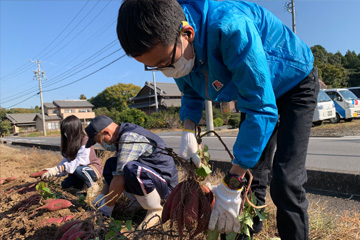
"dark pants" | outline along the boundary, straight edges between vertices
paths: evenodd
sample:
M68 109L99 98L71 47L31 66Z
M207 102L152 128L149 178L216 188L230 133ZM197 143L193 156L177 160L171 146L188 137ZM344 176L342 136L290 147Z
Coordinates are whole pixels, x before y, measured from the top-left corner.
M132 194L143 196L151 192L156 189L162 199L166 199L171 191L166 181L160 174L150 167L144 164L137 161L131 161L126 164L123 170L124 174L125 187L125 191ZM110 185L111 181L113 178L113 174L116 170L117 164L117 157L112 157L107 160L104 167L103 174L106 184Z
M257 198L259 206L265 204L266 189L270 180L269 176L272 169L272 178L270 184L270 191L272 199L277 208L277 225L280 236L282 240L307 240L309 231L307 210L308 206L305 189L302 187L307 180L305 164L310 133L311 129L314 110L317 102L317 97L319 90L319 86L317 73L314 69L303 81L277 100L277 105L279 113L279 121L258 163L251 171L254 178L251 187ZM255 218L254 232L260 231L256 220Z
M68 177L63 180L61 184L63 189L69 188L72 187L80 189L82 189L84 185L84 183L89 187L91 187L93 183L97 180L96 174L92 168L88 166L78 166L74 172L73 174L69 174Z

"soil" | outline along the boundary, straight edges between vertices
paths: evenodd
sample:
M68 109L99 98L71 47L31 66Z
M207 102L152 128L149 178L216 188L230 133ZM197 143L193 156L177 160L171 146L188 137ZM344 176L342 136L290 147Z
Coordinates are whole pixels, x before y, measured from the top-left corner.
M0 172L0 178L17 177L14 181L7 182L0 185L0 239L55 239L55 234L57 230L63 223L58 224L43 224L44 220L51 218L58 218L73 215L73 219L80 219L86 222L95 229L89 230L92 240L97 236L103 236L99 238L104 240L104 234L101 229L105 229L106 221L100 216L88 205L82 200L71 192L62 191L59 186L60 180L55 181L55 184L49 184L50 191L58 197L67 199L71 201L73 205L68 208L57 211L50 212L46 210L37 210L35 209L44 204L44 197L39 197L30 204L22 204L20 203L29 197L39 195L40 191L35 189L33 185L39 183L40 179L28 177L31 173L42 170L43 168L55 166L61 161L62 157L58 152L54 152L35 149L23 148L14 148L0 144L1 161ZM349 214L349 212L360 212L360 201L313 193L307 193L310 208L317 208L321 204L321 209L331 212L340 217ZM349 123L326 124L312 128L311 136L360 136L360 120L355 120ZM220 131L222 136L237 135L236 131L225 131ZM26 191L21 191L22 187L26 187ZM121 211L121 207L117 206L117 208ZM104 221L99 223L99 219ZM94 219L97 219L96 224Z

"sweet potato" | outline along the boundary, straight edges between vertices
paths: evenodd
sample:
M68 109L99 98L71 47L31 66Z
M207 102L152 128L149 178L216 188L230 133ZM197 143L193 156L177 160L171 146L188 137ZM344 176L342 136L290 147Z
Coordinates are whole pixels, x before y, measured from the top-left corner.
M171 217L170 213L173 205L174 201L177 203L175 203L176 205L179 201L181 185L184 183L182 182L180 182L171 192L165 203L162 213L162 223L164 223L168 221Z
M81 223L77 223L72 226L64 233L60 239L61 240L68 240L70 237L71 236L78 232L83 231L84 226L84 222L79 222Z
M30 177L34 178L41 177L45 172L46 174L47 170L45 170L41 171L35 172L30 175Z
M62 223L68 221L74 217L74 215L67 215L69 216L65 216L60 218L49 218L45 219L42 221L41 221L40 225L42 225L42 226L54 223Z
M44 205L34 210L45 209L46 209L50 211L55 211L66 208L70 207L73 204L69 201L64 199L55 199L55 200L48 202Z
M199 187L198 186L194 186L189 195L185 198L184 205L184 218L185 216L184 223L186 228L190 231L196 227L197 223L196 223L198 218L199 212L199 191L201 191Z
M73 226L82 222L82 220L78 219L76 220L74 220L67 222L58 228L55 235L55 239L59 239Z
M5 178L2 178L0 179L0 183L3 184L11 181L16 180L16 177L9 177Z
M45 219L41 222L40 226L41 224L42 226L54 223L60 223L70 220L75 216L73 215L69 215L59 218L51 218Z
M6 178L0 178L0 184L6 183L5 182Z

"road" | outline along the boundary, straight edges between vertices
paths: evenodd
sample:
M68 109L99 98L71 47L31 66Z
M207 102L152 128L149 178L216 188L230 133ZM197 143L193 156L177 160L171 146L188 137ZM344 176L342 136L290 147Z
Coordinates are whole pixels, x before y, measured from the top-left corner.
M360 153L359 149L360 143L360 137L312 137L310 139L306 165L307 169L345 173L360 174ZM209 145L209 151L212 160L225 161L230 161L230 158L223 146L217 137L203 137L203 143ZM60 145L60 137L5 137L1 140L12 142L23 142L54 145ZM180 133L174 132L171 134L167 133L159 134L169 146L174 149L175 152L178 152L180 139L181 138ZM222 137L222 139L231 151L236 138L237 137Z

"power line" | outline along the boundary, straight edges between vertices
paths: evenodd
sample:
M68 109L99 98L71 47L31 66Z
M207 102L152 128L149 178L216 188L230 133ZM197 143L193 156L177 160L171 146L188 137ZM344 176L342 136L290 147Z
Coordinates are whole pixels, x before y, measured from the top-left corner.
M127 55L125 54L120 57L114 60L108 64L89 74L77 80L67 84L63 85L59 87L47 90L42 91L44 92L47 92L55 90L71 85L88 77L94 74L111 65L125 56Z
M25 63L16 69L2 77L0 78L3 80L7 78L12 78L30 69L31 68L31 64L28 62ZM69 23L62 31L61 33L57 35L53 41L44 49L39 53L38 52L37 56L41 54L43 52L48 48L49 48L51 44L55 42L59 37L70 25L82 11L88 3L91 0L88 0L85 4L81 9ZM24 67L27 65L29 65L28 68L24 69ZM33 57L36 58L38 57ZM22 72L19 72L20 71Z

